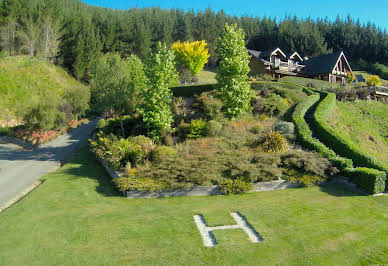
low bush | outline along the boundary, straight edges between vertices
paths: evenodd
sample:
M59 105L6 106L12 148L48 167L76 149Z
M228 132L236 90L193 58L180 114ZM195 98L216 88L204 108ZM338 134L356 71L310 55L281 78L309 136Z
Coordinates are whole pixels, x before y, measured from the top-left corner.
M262 113L264 109L264 105L263 100L259 97L255 97L257 98L253 98L250 103L252 108L252 113L254 114L258 114Z
M263 126L261 124L258 124L254 125L254 126L250 128L250 132L256 135L261 134L263 131Z
M324 98L318 105L314 114L314 119L313 121L316 133L317 133L321 141L334 150L338 154L347 158L352 159L354 163L358 166L367 167L376 169L388 172L388 168L381 163L377 161L372 157L361 152L356 145L351 142L351 141L340 135L333 129L327 123L328 119L331 114L336 103L336 98L335 94L329 93L322 93Z
M101 134L103 133L98 133L96 141L90 141L91 150L95 153L98 158L106 160L111 167L116 170L120 170L124 168L129 162L133 167L139 163L145 161L146 155L140 145L134 142L132 138L124 139L119 139L112 134L108 135Z
M323 177L331 176L338 173L338 169L332 166L332 165L328 159L321 157L318 153L314 152L296 151L292 151L294 152L289 152L280 156L282 164L282 167L295 170L299 172L310 174L318 176Z
M214 119L218 117L222 114L221 110L223 106L223 104L221 100L216 97L214 92L205 92L200 95L200 96L196 97L196 99L200 108L208 119Z
M292 115L292 120L295 124L298 137L301 143L306 147L311 150L315 150L323 156L327 158L338 168L342 170L349 167L353 167L353 162L349 159L337 156L335 152L326 146L321 142L317 139L312 137L312 132L309 127L304 118L305 115L308 109L316 103L320 98L318 94L312 94L297 105Z
M176 156L177 158L177 150L171 147L167 146L157 146L152 152L152 161L159 163L169 159L174 159Z
M129 115L126 115L122 117L122 119L123 125L126 136L142 135L146 135L145 127L143 123L142 119L133 117ZM121 130L120 117L116 117L112 118L106 119L101 119L96 127L106 135L113 134L117 136L121 136L122 135Z
M356 183L362 189L371 194L375 194L384 192L385 188L386 180L387 176L385 172L374 169L368 168L349 168L344 171L345 175L351 178L352 182Z
M206 135L207 127L207 123L201 119L196 119L198 120L192 120L190 124L188 125L187 130L187 138L190 139L197 139L205 136Z
M263 142L263 147L264 151L269 152L283 152L288 150L289 148L286 138L284 137L279 133L274 131L270 131L266 137L264 143Z
M289 170L284 172L284 179L290 182L297 183L298 183L306 187L308 187L321 183L325 181L325 178L321 177L321 176L308 173L299 172L294 170Z
M263 111L270 116L280 116L284 114L288 108L289 106L285 100L280 96L276 94L271 94L269 97L264 99L264 106Z
M155 142L151 139L147 137L140 135L138 136L132 138L132 139L134 143L140 146L145 158L148 158L153 150L154 150L156 146Z
M210 120L207 124L206 131L206 135L209 136L218 136L222 130L222 124L214 120Z
M249 191L253 188L253 184L251 182L247 181L243 178L231 179L229 179L225 178L227 179L223 179L217 184L220 186L222 193L226 195L231 194L241 194Z
M123 192L131 190L136 191L144 191L151 192L162 191L162 190L166 189L166 183L162 181L151 178L147 178L137 177L136 178L129 176L130 177L125 176L114 179L113 181L119 190Z
M289 122L284 122L282 121L277 123L274 128L275 130L276 131L283 135L293 135L295 131L295 127L293 123Z
M12 127L0 127L0 136L8 136L12 131Z

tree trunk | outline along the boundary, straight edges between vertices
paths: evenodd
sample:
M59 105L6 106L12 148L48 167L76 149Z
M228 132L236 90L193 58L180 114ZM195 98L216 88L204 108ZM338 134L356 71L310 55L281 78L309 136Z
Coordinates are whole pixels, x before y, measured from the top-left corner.
M125 138L125 134L123 124L122 116L120 114L120 122L122 134L122 137Z

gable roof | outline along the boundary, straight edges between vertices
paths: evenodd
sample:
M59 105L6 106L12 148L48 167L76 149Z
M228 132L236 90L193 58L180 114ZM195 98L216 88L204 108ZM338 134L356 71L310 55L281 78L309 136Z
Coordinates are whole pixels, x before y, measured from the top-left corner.
M331 54L315 57L308 60L303 63L305 66L303 73L304 74L308 76L312 76L327 73L331 73L334 69L337 64L338 61L343 53L341 50L340 52L336 52Z
M303 60L303 58L296 52L292 52L287 54L287 59L289 59L295 56L297 56L302 62Z
M263 52L253 50L247 49L248 53L257 58L260 58L260 56L262 53Z

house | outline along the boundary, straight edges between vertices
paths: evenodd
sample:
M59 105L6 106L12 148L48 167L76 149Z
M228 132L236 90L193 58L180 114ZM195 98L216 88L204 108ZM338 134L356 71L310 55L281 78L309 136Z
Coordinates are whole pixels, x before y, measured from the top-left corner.
M286 54L279 48L274 48L263 52L251 50L247 50L251 57L250 65L251 69L250 75L252 76L265 73L271 75L275 78L280 78L284 76L296 76L315 79L323 80L345 84L347 75L349 72L353 75L352 70L346 57L342 51L330 54L312 58L303 58L296 52Z

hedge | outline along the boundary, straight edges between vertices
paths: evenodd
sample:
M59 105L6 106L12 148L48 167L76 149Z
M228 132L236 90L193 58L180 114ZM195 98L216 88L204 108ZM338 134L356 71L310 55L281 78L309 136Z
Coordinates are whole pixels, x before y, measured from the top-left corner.
M374 169L368 168L349 168L344 171L345 175L349 177L352 181L367 192L371 194L375 194L384 192L386 180L387 176L385 172Z
M303 145L311 150L315 150L323 156L327 158L337 167L342 170L349 167L354 166L351 160L337 156L335 152L327 147L317 139L312 136L312 132L309 127L304 118L305 115L309 108L315 104L320 98L318 94L312 94L312 92L306 89L306 92L310 93L311 95L297 105L292 115L292 120L296 127L298 137Z
M347 139L339 134L334 130L327 124L328 119L332 112L336 104L336 95L332 93L322 92L320 93L324 98L318 105L314 114L314 118L313 122L315 131L321 141L329 147L331 147L337 154L342 156L353 160L354 164L361 167L365 167L377 169L383 171L388 172L388 168L380 162L376 161L373 157L363 153L357 147L357 146Z
M196 84L194 85L189 85L174 87L170 88L172 92L175 97L192 97L195 95L199 95L204 92L209 91L216 89L217 84Z

